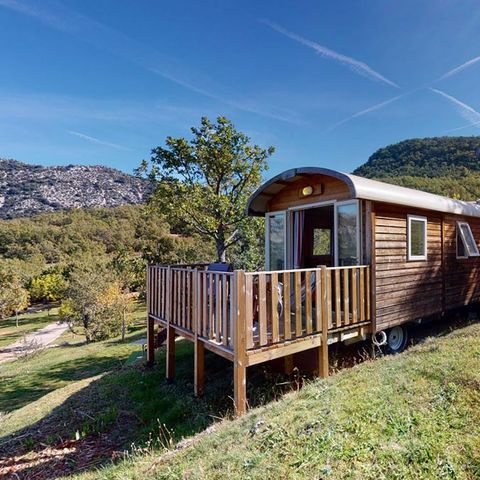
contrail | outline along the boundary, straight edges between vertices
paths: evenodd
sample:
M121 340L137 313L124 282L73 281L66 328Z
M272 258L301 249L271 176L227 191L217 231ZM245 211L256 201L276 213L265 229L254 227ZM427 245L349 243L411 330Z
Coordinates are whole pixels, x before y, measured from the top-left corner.
M439 81L448 78L470 67L480 61L480 56L478 56L474 58L449 71L442 76L436 81Z
M382 75L363 62L339 53L317 43L307 39L287 30L279 25L267 20L261 20L259 21L281 34L299 43L311 48L323 57L328 58L348 67L355 72L372 80L379 81L396 88L400 88L397 84Z
M474 126L480 126L480 121L474 123L472 123L451 129L447 130L447 133L453 132L466 129L466 128L470 128Z
M471 125L473 125L480 121L480 113L478 112L470 106L462 102L453 96L449 95L442 91L434 88L430 88L430 90L445 98L453 104L462 117L469 121Z
M369 113L380 109L396 101L417 91L419 89L416 89L394 97L353 114L346 118L334 124L326 129L323 133L329 132L346 123L351 120L362 116Z
M90 142L93 143L109 147L120 150L128 150L127 148L119 145L101 140L79 132L73 131L68 131L69 134L73 135Z

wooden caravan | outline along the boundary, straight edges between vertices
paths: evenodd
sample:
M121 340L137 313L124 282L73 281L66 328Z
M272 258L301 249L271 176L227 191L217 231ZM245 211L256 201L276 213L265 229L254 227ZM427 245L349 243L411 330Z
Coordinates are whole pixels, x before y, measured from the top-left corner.
M476 280L480 273L479 253L476 241L480 236L480 205L464 202L321 168L299 168L286 171L263 184L249 201L248 213L266 218L266 249L265 272L223 271L203 265L171 266L149 266L148 271L148 361L154 360L154 323L167 328L167 379L174 377L175 333L195 342L195 392L201 394L204 387L204 350L208 349L234 362L235 407L240 414L246 410L246 370L248 366L308 350L316 351L318 375L328 375L328 345L337 342L362 340L375 333L376 340L384 338L390 351L400 351L406 344L405 324L442 314L451 309L478 302L480 293Z

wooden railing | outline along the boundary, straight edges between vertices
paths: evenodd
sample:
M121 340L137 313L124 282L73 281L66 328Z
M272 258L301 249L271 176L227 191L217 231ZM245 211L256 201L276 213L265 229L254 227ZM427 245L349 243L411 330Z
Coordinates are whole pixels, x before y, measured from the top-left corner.
M245 334L245 349L249 351L277 346L282 343L322 333L324 324L329 332L354 326L371 320L370 289L370 266L360 266L289 270L265 272L242 272L245 284L244 293L237 298L234 294L237 273L212 272L199 268L152 266L148 268L148 308L151 315L215 344L234 350L235 319L244 324L237 327ZM237 316L241 304L242 317Z
M149 266L148 271L148 310L151 315L172 325L196 334L201 337L228 348L233 349L233 332L232 328L234 309L233 282L234 274L230 272L213 272L207 271L202 268L192 268L161 266Z
M325 324L330 331L370 320L370 268L366 266L354 266L352 267L342 267L246 273L245 303L246 345L248 350L267 347L283 342L321 333Z

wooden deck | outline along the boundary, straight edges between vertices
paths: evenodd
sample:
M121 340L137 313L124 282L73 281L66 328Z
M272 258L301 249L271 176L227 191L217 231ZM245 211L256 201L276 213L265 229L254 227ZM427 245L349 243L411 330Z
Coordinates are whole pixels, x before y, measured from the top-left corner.
M204 350L208 349L234 362L234 390L235 408L240 415L247 408L246 389L246 370L249 366L314 348L318 350L319 376L328 376L328 345L346 337L364 334L371 328L371 290L370 267L364 266L306 269L265 272L208 272L204 264L187 266L148 266L147 279L148 331L148 362L153 364L155 323L167 328L167 379L173 379L175 374L175 333L195 342L195 395L202 395L204 387Z

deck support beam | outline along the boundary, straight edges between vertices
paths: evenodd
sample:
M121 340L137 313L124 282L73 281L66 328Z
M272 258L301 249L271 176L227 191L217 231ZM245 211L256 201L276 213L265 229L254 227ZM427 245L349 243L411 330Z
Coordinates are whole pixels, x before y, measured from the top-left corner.
M173 381L175 377L175 329L169 325L167 327L167 340L166 345L167 349L166 356L166 377L167 381Z
M151 316L147 314L147 366L152 367L155 359L154 340L155 335L154 320Z
M194 353L194 393L196 397L200 397L204 394L205 374L205 350L204 343L198 340L195 340Z
M322 300L321 305L321 343L318 349L318 357L319 361L318 370L320 378L327 378L329 373L328 343L328 324L327 301L327 283L328 279L326 266L321 266L321 296Z
M246 290L245 271L235 271L234 281L235 287L235 301L236 311L234 317L234 404L236 415L240 416L246 413L247 407L246 384L246 335L245 296Z

